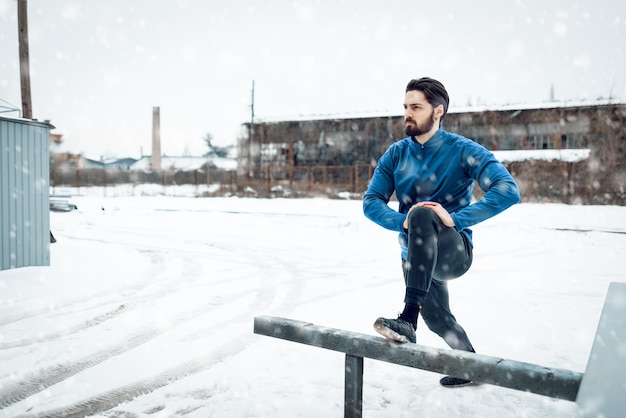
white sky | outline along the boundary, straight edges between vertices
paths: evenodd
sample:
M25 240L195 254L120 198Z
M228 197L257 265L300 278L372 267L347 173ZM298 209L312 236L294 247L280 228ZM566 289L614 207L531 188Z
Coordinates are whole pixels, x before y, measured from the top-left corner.
M536 103L549 100L552 85L556 100L588 100L610 96L626 100L626 2L618 0L564 0L473 1L451 0L446 2L389 0L384 2L349 0L290 1L118 0L28 0L33 114L38 120L49 119L65 137L64 149L94 158L102 156L139 157L141 152L150 155L153 105L161 108L162 153L200 155L207 150L202 138L210 132L218 145L234 144L243 124L250 120L251 86L255 79L255 107L257 120L320 114L344 114L401 110L407 80L427 75L442 80L450 92L452 106ZM17 35L17 0L0 0L0 99L21 108Z

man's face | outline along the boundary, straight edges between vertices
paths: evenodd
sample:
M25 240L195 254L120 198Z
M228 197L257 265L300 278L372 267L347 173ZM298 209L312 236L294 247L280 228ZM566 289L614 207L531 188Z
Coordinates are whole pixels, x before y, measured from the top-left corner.
M435 116L435 110L426 99L424 93L418 90L412 90L407 92L406 91L404 106L405 112L404 116L405 120L405 134L412 137L419 136L431 131L436 121L438 121Z

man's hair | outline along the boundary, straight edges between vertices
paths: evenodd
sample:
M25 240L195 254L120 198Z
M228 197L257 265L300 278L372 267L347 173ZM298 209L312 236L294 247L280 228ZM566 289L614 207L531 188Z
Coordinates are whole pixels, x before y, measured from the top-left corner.
M423 92L427 100L433 108L439 105L443 105L443 113L440 120L442 122L448 110L449 100L449 96L443 84L438 81L428 77L421 77L423 78L411 80L407 85L406 92L417 90Z

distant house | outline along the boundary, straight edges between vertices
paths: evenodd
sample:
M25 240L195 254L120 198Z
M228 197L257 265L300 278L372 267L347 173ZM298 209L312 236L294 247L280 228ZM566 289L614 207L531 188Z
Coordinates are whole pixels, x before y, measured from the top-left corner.
M103 169L105 166L103 161L99 160L95 160L87 158L80 154L80 158L81 164L78 168L81 169Z
M108 161L91 159L86 157L82 154L75 154L67 152L68 153L60 153L52 155L53 166L58 170L68 171L69 170L99 169L116 170L127 170L138 160L131 158L113 159Z
M51 153L51 160L53 168L66 171L81 170L87 168L94 168L94 164L100 164L99 162L87 159L81 154L75 154L68 152L62 153Z
M121 170L130 170L138 160L133 158L120 158L122 159L117 159L104 162L104 169Z
M213 156L203 157L175 157L163 156L161 159L161 167L163 171L176 171L174 170L189 171L200 170L207 166L227 170L232 170L236 169L237 163L235 159L227 158L222 158ZM151 171L151 156L143 156L130 166L130 170L139 171Z
M151 156L144 156L139 159L129 158L112 159L104 161L87 158L82 154L61 153L52 155L53 166L55 170L66 172L80 170L97 169L129 171L151 171ZM216 168L226 170L235 170L237 165L236 160L231 158L222 158L213 156L209 157L170 157L164 156L162 159L162 171L191 171L203 169L207 164L212 168Z

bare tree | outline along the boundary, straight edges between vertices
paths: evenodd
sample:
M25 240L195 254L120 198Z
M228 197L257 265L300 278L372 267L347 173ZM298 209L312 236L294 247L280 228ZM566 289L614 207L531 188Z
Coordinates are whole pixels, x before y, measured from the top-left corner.
M223 158L227 157L229 149L228 147L220 147L213 144L213 137L211 133L206 133L203 139L207 146L209 150L204 156L214 156L218 157Z

